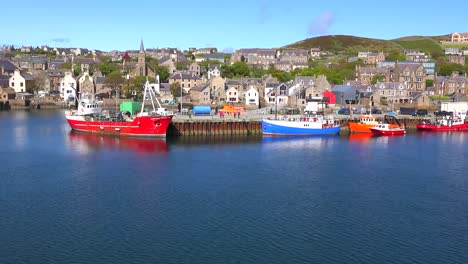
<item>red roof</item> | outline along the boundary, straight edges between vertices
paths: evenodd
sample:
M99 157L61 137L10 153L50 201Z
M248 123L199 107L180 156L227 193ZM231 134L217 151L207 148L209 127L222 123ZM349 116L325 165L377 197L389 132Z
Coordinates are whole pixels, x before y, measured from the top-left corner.
M124 56L122 58L123 60L127 60L131 59L129 55L128 56L128 52L125 52Z

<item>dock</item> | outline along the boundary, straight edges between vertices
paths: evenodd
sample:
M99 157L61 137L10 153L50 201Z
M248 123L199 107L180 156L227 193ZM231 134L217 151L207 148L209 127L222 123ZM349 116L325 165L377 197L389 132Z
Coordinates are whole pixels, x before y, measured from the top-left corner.
M175 115L167 131L167 136L212 136L219 135L228 136L241 135L245 136L256 135L261 135L262 131L261 122L262 118L274 118L274 115L257 115L255 116L247 115L236 118L229 116L225 117L213 116L197 116ZM434 117L417 117L402 115L396 116L400 123L408 130L416 130L416 125L424 121L429 122ZM359 121L359 115L352 115L348 116L340 115L336 115L334 118L340 122L341 130L340 134L349 134L348 121ZM383 115L377 117L383 121Z

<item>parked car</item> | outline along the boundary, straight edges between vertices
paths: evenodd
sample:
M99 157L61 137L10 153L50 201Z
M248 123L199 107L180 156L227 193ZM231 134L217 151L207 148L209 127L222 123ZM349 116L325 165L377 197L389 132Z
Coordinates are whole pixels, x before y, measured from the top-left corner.
M428 111L425 109L419 109L412 115L415 116L428 116Z
M380 109L374 108L373 108L371 112L373 114L382 114L382 111Z
M449 112L444 110L438 110L434 112L434 115L437 116L449 116L453 115L453 112Z
M338 110L337 114L348 115L350 115L350 112L348 108L343 108L339 110Z

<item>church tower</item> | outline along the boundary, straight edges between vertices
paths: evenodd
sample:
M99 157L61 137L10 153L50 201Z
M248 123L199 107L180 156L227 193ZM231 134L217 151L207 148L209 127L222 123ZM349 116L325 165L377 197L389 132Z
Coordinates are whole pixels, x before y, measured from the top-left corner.
M140 49L138 55L137 70L136 75L139 76L145 76L147 75L146 70L146 65L145 56L146 58L145 51L143 41L143 39L142 38L140 45Z

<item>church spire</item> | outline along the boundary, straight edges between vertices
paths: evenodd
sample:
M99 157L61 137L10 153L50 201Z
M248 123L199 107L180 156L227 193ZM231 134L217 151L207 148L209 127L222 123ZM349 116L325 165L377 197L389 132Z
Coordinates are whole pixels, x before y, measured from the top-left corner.
M139 54L140 53L145 53L143 41L143 39L141 39L140 48Z

